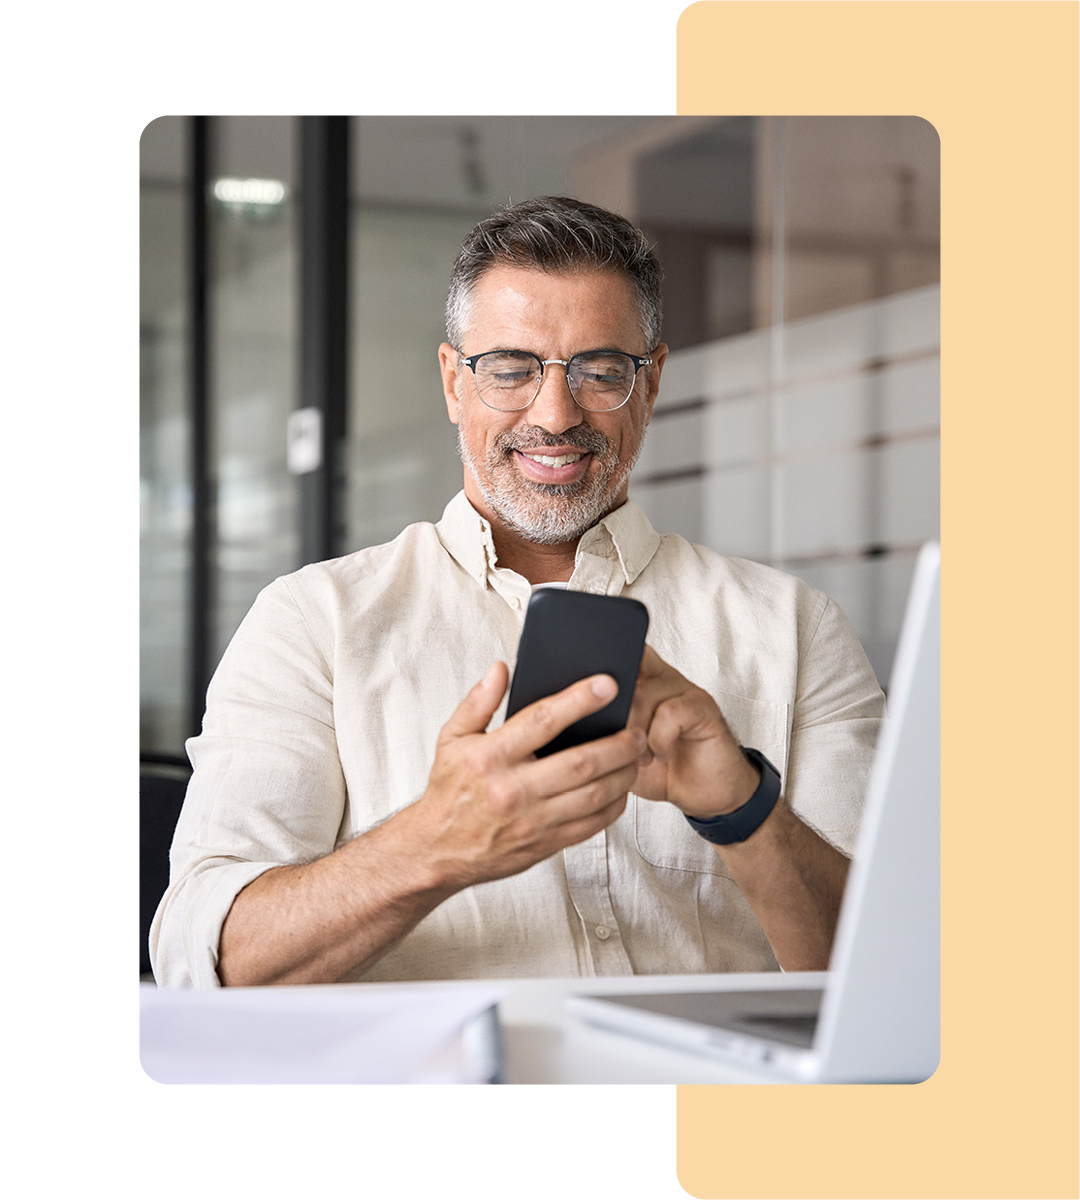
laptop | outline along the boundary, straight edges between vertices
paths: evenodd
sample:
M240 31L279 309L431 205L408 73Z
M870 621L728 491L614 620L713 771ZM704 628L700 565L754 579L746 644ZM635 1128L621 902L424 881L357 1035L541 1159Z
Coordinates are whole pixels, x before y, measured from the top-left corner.
M939 1061L940 985L940 548L936 542L923 546L918 557L890 683L889 714L879 737L859 838L849 874L828 972L725 975L704 990L634 994L575 995L566 999L569 1009L592 1024L720 1058L745 1068L765 1082L921 1082L934 1073Z

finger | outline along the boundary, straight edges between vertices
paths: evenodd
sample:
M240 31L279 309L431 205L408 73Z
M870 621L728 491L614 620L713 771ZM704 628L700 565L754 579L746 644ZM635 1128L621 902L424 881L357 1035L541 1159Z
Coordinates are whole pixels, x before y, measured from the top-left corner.
M650 751L661 760L669 758L678 741L701 722L702 715L691 697L684 694L666 699L656 707L648 728L648 743Z
M713 699L706 692L692 684L674 669L666 666L663 672L646 679L639 679L628 722L633 727L643 729L647 734L649 750L659 758L668 759L680 737L708 736L716 733L718 726L731 738L721 712Z
M691 686L681 674L662 659L652 647L646 644L635 686L635 691L627 724L648 730L654 711L659 703Z
M615 698L618 689L615 681L610 675L595 675L582 680L559 692L527 706L508 720L497 735L505 752L510 760L521 759L541 748L565 729L582 718L603 708Z
M500 704L508 683L508 668L504 662L494 662L482 680L477 683L464 698L441 730L440 741L482 732L486 729Z
M636 780L637 770L636 764L628 764L578 787L550 796L536 799L535 803L542 812L545 824L554 827L591 815L605 808L621 795L631 790Z
M611 825L624 811L628 797L626 790L613 798L610 802L586 815L568 820L559 826L559 840L564 847L580 843Z
M687 744L713 741L725 758L741 761L738 745L719 708L706 693L696 689L665 700L657 708L648 731L649 749L661 760L668 759L675 751L680 740Z
M621 771L635 773L640 760L648 750L644 731L627 729L610 736L584 743L538 759L527 760L518 767L517 776L530 795L543 798L566 794Z

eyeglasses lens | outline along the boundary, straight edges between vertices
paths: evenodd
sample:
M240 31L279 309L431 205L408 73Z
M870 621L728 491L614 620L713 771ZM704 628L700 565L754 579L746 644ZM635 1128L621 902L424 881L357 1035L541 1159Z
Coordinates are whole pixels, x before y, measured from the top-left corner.
M589 352L572 356L566 371L571 391L580 406L591 411L608 411L619 408L627 399L633 387L635 376L634 361L626 355L616 352ZM496 351L482 354L475 363L474 376L481 397L490 407L504 411L513 411L527 407L535 397L540 387L543 368L539 359L525 352Z

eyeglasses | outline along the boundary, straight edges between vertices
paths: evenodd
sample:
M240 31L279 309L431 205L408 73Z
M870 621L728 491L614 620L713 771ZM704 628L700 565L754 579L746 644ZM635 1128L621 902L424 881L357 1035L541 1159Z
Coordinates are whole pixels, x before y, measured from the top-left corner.
M633 390L637 372L644 366L651 365L653 359L615 350L596 350L574 354L570 360L542 360L531 352L515 350L499 350L463 357L462 361L472 370L479 397L486 406L498 411L518 411L528 407L539 393L547 365L563 365L570 390L579 407L589 411L614 411L627 403Z

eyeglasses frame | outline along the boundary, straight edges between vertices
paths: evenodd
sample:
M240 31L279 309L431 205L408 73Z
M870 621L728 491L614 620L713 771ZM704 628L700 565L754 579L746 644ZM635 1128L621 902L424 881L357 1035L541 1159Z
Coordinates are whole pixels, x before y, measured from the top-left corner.
M633 394L638 373L642 367L652 365L652 350L645 358L617 348L600 348L593 350L581 351L571 356L570 360L553 359L544 360L532 352L523 350L487 351L466 357L458 351L461 362L473 372L474 386L482 403L494 412L522 412L534 403L543 387L546 365L557 364L563 366L568 388L577 406L586 412L615 412L625 406ZM626 396L618 406L602 409L591 408L581 403L570 383L569 365L575 359L584 355L597 353L618 353L632 360L634 367L634 379ZM476 381L475 363L486 354L513 353L527 355L540 364L540 375L535 392L527 403L516 408L498 408L486 401Z

